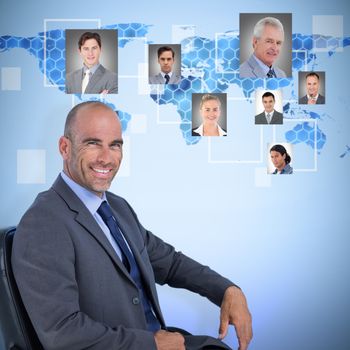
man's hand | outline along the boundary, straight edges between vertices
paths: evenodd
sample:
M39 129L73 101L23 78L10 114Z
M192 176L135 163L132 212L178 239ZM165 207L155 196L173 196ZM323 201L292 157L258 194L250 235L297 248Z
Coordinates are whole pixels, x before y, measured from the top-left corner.
M252 320L251 315L248 309L246 299L242 291L238 287L232 286L226 289L221 306L220 319L219 335L219 339L223 339L227 334L229 324L234 325L236 332L239 344L239 350L244 350L248 349L248 345L252 338Z
M185 342L184 338L180 333L174 332L168 332L164 330L159 330L161 331L156 332L154 337L156 342L157 350L185 350Z

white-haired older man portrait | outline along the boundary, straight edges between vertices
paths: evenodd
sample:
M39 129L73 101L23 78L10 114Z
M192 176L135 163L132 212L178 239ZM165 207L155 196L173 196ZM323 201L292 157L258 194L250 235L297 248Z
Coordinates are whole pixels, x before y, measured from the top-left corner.
M286 77L286 73L280 68L275 65L275 63L280 54L281 49L283 45L285 35L283 26L280 20L274 17L266 17L261 19L255 24L254 29L252 42L253 52L248 59L241 64L240 69L240 78L281 78Z

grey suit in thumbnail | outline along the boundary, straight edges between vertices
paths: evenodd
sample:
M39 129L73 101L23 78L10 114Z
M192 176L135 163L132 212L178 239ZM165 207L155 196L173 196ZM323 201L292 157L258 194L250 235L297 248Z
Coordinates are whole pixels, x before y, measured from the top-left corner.
M84 93L87 94L101 94L104 90L108 90L108 94L114 94L118 93L118 77L116 73L110 71L101 65L100 65L95 72L91 77L87 86ZM66 94L82 94L83 67L71 73L67 74L66 81Z
M160 72L157 75L149 77L149 83L152 84L165 84L165 80ZM179 84L181 81L181 77L180 75L172 74L172 75L168 83L169 84Z
M268 123L265 114L265 112L263 112L255 116L255 124L283 124L283 114L274 110L273 115L273 116L270 123Z
M252 54L246 61L241 64L239 72L239 76L242 78L268 78L261 66L260 66ZM273 69L275 73L277 78L282 78L286 77L286 76L285 72L281 69L273 65Z

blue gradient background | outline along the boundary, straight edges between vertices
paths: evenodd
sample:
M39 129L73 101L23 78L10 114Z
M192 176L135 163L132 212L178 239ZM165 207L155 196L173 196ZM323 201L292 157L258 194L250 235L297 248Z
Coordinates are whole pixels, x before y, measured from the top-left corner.
M207 164L208 140L202 140L194 146L187 145L177 125L159 125L156 120L157 105L150 97L137 94L137 80L119 79L120 93L110 101L129 114L147 114L147 134L126 133L130 138L130 176L117 178L112 190L127 198L146 227L190 256L210 266L240 285L246 294L253 317L254 335L250 350L324 349L344 350L350 347L350 283L349 154L340 158L350 140L349 47L342 52L330 57L326 54L318 54L317 70L326 71L327 106L314 109L325 117L318 124L328 139L318 158L318 171L271 178L271 188L255 187L255 166L250 164ZM21 48L0 54L0 67L22 67L22 91L1 91L0 99L1 111L0 121L1 185L0 223L2 227L16 224L37 193L48 188L61 168L61 160L57 150L57 141L62 132L65 117L72 104L71 98L55 88L45 88L37 60ZM312 15L344 15L344 36L350 36L350 7L347 1L271 2L251 1L244 3L232 1L200 2L194 1L129 3L120 1L105 1L96 4L96 13L82 1L31 2L2 0L0 4L0 35L34 36L43 30L43 18L101 18L102 25L137 22L153 25L146 38L155 43L171 42L172 24L192 24L196 26L196 35L213 39L216 33L239 29L239 12L293 12L293 33L312 34ZM216 336L219 322L219 309L206 300L186 291L159 287L160 300L168 324L181 326L196 334L208 334ZM16 183L16 149L38 149L46 149L46 185L21 185ZM144 62L144 44L136 41L119 50L119 74L137 74L137 62ZM236 153L243 159L255 158L244 134L236 132ZM244 118L255 113L253 104L232 101L234 118ZM179 120L174 106L160 106L161 117ZM237 347L233 328L225 341ZM244 96L237 88L229 88L228 96ZM295 145L298 152L313 152L309 146Z

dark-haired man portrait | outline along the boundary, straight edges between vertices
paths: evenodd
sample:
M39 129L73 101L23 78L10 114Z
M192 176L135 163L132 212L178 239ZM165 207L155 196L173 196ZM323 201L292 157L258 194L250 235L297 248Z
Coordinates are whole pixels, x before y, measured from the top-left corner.
M181 81L181 75L174 71L175 56L175 52L173 48L169 46L160 46L157 51L158 62L160 70L158 74L149 76L149 84L179 84Z
M263 112L255 116L255 124L283 124L283 114L275 110L275 97L273 93L269 92L265 92L262 96L262 103L264 108Z
M320 94L320 76L318 73L314 72L309 72L311 73L306 74L305 80L306 86L306 93L303 97L299 98L299 104L325 104L325 98L324 96Z
M87 31L80 36L78 43L78 47L79 53L83 61L83 67L67 74L66 79L66 93L69 94L116 94L118 91L118 79L117 74L104 67L100 62L100 57L102 53L102 42L100 34L96 32L91 32Z

